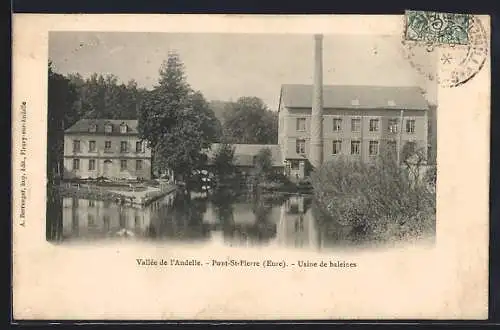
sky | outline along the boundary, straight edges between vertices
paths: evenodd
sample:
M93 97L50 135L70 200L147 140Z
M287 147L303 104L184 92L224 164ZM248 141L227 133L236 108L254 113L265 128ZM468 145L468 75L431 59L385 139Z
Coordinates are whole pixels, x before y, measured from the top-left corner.
M184 64L188 82L193 89L200 90L207 100L235 101L241 96L255 96L261 98L271 110L277 110L281 84L312 84L314 40L313 35L281 34L199 34L124 32L51 32L49 36L49 57L56 71L61 74L78 73L87 78L92 73L115 74L122 83L135 79L140 87L152 88L158 81L158 70L170 51L176 51ZM435 85L417 72L403 56L402 47L398 36L379 36L325 35L323 42L323 84L354 85L421 86L428 94L428 100L435 103L437 90Z

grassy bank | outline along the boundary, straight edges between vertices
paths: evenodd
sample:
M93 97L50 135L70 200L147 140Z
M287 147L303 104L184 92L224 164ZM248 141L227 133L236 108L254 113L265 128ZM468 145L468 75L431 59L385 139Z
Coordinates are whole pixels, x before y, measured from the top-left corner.
M293 193L298 192L311 192L313 188L312 185L300 184L291 183L275 182L265 182L257 184L257 187L264 191L275 192Z
M287 176L280 174L273 173L273 174L266 176L262 178L256 178L254 182L257 188L262 191L273 192L296 193L298 192L303 193L312 192L313 187L310 180L306 179L300 180L295 182L290 180Z
M348 228L353 233L352 237L362 237L369 240L385 241L393 239L400 239L423 236L434 233L435 229L436 209L436 198L435 191L429 188L428 182L412 180L406 169L396 165L394 160L382 158L372 165L341 159L324 163L312 176L315 197L318 207L318 217L325 227L334 226Z

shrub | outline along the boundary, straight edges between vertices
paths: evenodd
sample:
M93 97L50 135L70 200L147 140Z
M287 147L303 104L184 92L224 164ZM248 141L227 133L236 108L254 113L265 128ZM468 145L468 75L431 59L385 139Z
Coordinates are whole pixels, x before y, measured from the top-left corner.
M305 179L300 179L297 183L297 187L302 188L308 188L312 186L312 183L310 178L303 178Z
M428 167L425 173L425 181L430 184L434 185L436 184L437 174L437 168L434 164L433 166Z
M215 174L219 179L219 180L231 175L235 172L234 159L235 148L231 145L226 143L222 143L219 148L215 153L213 160L214 170L215 168Z
M272 164L272 153L270 149L268 148L264 148L260 150L259 151L255 157L255 165L258 176L265 180L268 180L270 175L272 175L273 171Z
M260 182L259 184L258 182L258 187L267 190L278 190L283 187L283 184L278 182Z
M408 172L402 167L397 165L393 158L382 156L371 164L365 164L358 161L350 161L343 158L325 163L316 171L311 176L317 203L322 212L327 215L327 221L334 222L361 230L369 237L382 240L407 235L416 236L433 229L435 217L435 193L427 189L425 182L411 180Z
M291 182L288 177L284 174L279 172L271 172L267 177L267 178L269 181L279 183L288 184Z

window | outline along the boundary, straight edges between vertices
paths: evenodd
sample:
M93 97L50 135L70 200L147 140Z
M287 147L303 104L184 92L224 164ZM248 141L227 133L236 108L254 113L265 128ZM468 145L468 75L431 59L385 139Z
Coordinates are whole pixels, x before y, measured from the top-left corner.
M127 160L121 160L120 163L120 169L121 171L125 171L127 168Z
M110 152L111 150L111 141L105 141L105 152Z
M88 169L91 171L95 170L96 168L96 163L95 159L91 159L90 158L89 163Z
M88 225L92 226L93 225L95 224L95 219L93 214L88 214Z
M95 152L96 150L96 141L89 141L89 152Z
M305 140L301 139L302 140L296 140L296 153L299 154L305 154Z
M360 153L360 141L351 141L351 154L354 155L359 155Z
M81 151L80 146L80 141L78 140L74 140L73 143L73 152L79 152Z
M92 132L96 132L97 130L97 125L95 124L91 124L89 128L89 131Z
M88 200L88 206L91 207L95 207L95 201L93 200Z
M342 141L340 140L334 140L333 143L333 149L332 154L335 155L340 154L341 152L341 147Z
M378 155L379 147L379 142L377 141L369 141L369 154L370 156L374 156Z
M73 170L79 170L80 168L80 159L73 159Z
M137 141L136 144L136 152L143 152L143 148L142 147L143 145L141 141Z
M304 118L297 118L296 123L296 130L299 131L305 131L306 129L306 119Z
M359 100L358 99L355 99L351 100L351 105L355 106L359 106L360 104Z
M397 153L397 142L395 141L388 141L387 143L387 147L389 152L394 155Z
M341 131L342 119L338 118L334 118L333 121L333 131Z
M415 133L415 120L407 120L406 123L406 132L409 133Z
M375 132L379 130L379 119L370 119L369 124L369 128L370 132Z
M142 170L143 166L143 161L141 160L136 160L136 170Z
M127 133L127 125L124 123L123 122L120 126L120 133Z
M355 118L351 120L351 131L355 132L359 132L361 129L361 119L359 118Z
M128 150L128 145L127 141L121 141L120 147L120 151L123 152L127 152Z
M105 125L105 133L111 133L113 130L112 125L108 123L108 124Z
M388 128L389 132L392 133L397 133L398 131L398 119L389 119Z

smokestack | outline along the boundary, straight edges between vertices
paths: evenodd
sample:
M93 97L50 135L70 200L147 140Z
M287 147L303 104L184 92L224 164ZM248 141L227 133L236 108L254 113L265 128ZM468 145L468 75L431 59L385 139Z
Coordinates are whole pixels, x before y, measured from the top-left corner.
M323 160L323 143L322 124L323 102L323 84L322 49L322 45L323 35L314 35L315 42L314 57L314 77L313 88L312 103L310 143L310 157L309 159L312 165L316 168L320 166Z

